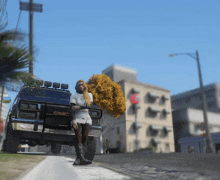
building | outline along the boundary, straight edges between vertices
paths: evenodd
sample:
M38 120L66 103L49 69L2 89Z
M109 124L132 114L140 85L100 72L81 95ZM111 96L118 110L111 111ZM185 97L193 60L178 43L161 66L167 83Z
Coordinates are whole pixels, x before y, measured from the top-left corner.
M173 111L174 111L186 108L191 108L198 109L202 110L202 94L200 88L197 88L195 89L181 93L171 96L171 103ZM218 83L214 83L204 86L204 90L206 99L207 106L207 110L213 112L220 113L220 84Z
M193 150L193 153L205 153L206 151L206 143L204 137L198 136L198 135L193 137L183 138L179 139L179 143L181 148L181 152L184 153L190 153L190 150ZM215 152L216 153L220 153L220 134L219 132L217 133L211 133L211 136L213 145Z
M177 110L172 112L173 118L174 135L175 141L175 151L177 152L181 152L181 147L178 141L181 138L195 137L199 135L201 137L202 134L205 133L204 124L203 111L201 110L189 108L184 108L186 109ZM215 133L220 132L220 113L208 112L207 115L208 116L209 128L210 133Z
M176 152L181 152L181 147L178 142L180 138L186 138L195 136L203 134L205 132L200 130L202 125L203 127L204 125L202 98L202 95L200 89L201 88L197 88L186 92L181 93L171 96L172 113L173 119L174 132L175 144L175 148ZM204 86L204 90L206 99L208 115L208 119L210 131L212 133L220 132L220 84L216 83L213 83L208 85Z
M101 72L104 74L105 74L110 77L112 81L117 82L122 81L120 80L128 79L132 80L137 81L137 74L136 70L130 68L126 68L121 66L116 65L112 65Z
M160 87L139 82L136 79L136 71L115 65L113 65L106 69L101 73L105 73L110 76L112 80L118 82L121 86L125 96L126 100L126 110L125 114L116 119L107 114L103 114L102 122L101 126L103 126L105 133L103 133L103 137L104 143L106 139L110 140L111 148L124 149L128 152L133 152L135 149L135 133L134 129L135 115L133 112L132 105L130 102L130 97L134 90L140 90L139 95L141 100L140 104L140 108L137 114L137 119L139 127L138 134L138 140L139 148L146 148L152 146L156 147L155 150L157 152L174 152L174 139L171 110L170 91L166 89Z

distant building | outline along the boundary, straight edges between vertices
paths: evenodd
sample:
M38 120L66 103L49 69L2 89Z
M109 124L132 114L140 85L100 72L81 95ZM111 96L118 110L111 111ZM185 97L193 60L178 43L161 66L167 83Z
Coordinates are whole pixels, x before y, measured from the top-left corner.
M174 132L175 144L175 148L176 152L181 152L181 148L179 143L178 142L180 138L193 137L199 135L201 136L205 132L204 127L204 123L203 112L204 111L195 109L189 108L184 108L186 109L176 110L178 111L173 111L173 122ZM208 118L209 126L210 133L215 133L220 132L220 113L208 112L207 114Z
M125 96L126 100L126 110L125 114L116 119L107 114L103 114L103 117L101 121L103 127L109 129L103 135L104 142L106 139L110 140L111 148L124 149L128 152L133 152L135 149L135 130L134 132L135 115L133 112L132 105L130 102L130 97L134 89L139 89L141 93L139 93L141 100L140 105L140 109L138 110L137 119L139 127L138 134L138 140L139 148L146 148L152 146L156 147L155 152L174 152L174 139L171 110L170 91L166 89L160 87L139 82L136 79L136 71L124 68L114 65L104 70L102 73L105 73L111 77L113 81L118 82L121 86Z
M181 152L181 147L178 142L180 138L192 137L195 136L200 135L206 131L200 131L201 127L201 124L204 123L203 112L202 95L199 87L196 89L190 90L186 92L181 93L171 96L171 100L173 120L174 132L175 144L175 148L176 152ZM204 88L206 99L208 115L208 119L210 131L212 133L220 132L220 83L214 83L204 86Z
M196 89L191 90L181 93L171 96L171 103L173 111L174 111L186 108L191 108L198 109L202 110L203 105L202 104L202 96L200 88L196 88ZM207 110L213 112L220 113L220 84L218 83L214 83L204 86L204 89L206 98L207 106Z
M122 80L127 79L128 79L132 80L137 81L137 74L136 70L131 69L116 65L112 65L110 66L104 70L103 69L102 73L107 75L108 76L113 80L111 81L118 82Z
M181 152L184 153L190 153L190 148L193 149L193 153L205 153L206 151L206 145L205 138L197 135L192 137L184 138L179 139L179 143L181 148ZM216 153L220 153L220 132L216 133L211 133L212 142L213 144L215 154Z

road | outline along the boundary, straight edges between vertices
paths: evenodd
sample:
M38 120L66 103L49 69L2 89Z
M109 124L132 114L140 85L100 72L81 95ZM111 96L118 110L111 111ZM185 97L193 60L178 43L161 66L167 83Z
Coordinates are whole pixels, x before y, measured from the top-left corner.
M151 154L141 153L136 154L130 153L124 154L112 154L96 155L94 160L104 167L108 167L108 168L116 171L117 172L121 172L135 179L139 179L148 180L155 179L160 180L164 179L193 180L220 180L220 154L200 154L178 153L170 153L166 154L160 153Z
M82 180L98 180L96 179L104 180L108 179L115 180L119 179L142 180L166 180L170 179L187 180L220 180L220 154L183 154L179 153L163 154L146 154L142 153L138 154L127 153L125 154L113 154L95 155L94 159L93 164L85 166L72 166L75 157L74 155L68 156L64 155L60 156L47 156L47 159L42 162L34 169L24 176L19 178L19 180L30 180L43 179L41 180L52 179L54 180L59 179L69 179L73 180L77 179Z

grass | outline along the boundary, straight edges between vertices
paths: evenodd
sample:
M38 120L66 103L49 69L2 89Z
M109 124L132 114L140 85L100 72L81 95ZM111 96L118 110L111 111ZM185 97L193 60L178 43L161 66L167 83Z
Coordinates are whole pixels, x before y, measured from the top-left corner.
M31 169L37 165L39 163L47 157L37 155L33 155L17 154L13 154L2 152L0 152L0 179L3 180L11 180L16 178L20 175L27 170Z

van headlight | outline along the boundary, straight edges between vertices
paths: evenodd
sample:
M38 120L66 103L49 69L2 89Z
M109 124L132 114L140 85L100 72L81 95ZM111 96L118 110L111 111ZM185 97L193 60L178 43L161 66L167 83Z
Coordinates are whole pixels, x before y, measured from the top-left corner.
M20 109L24 109L24 110L28 109L28 104L26 104L22 103L21 105L20 103Z
M21 103L20 105L20 109L25 110L37 110L37 104L31 104Z
M32 110L36 110L37 109L37 105L35 104L29 104L29 108L27 109Z

